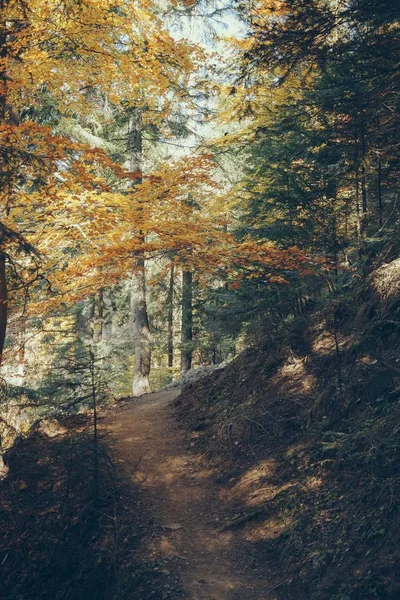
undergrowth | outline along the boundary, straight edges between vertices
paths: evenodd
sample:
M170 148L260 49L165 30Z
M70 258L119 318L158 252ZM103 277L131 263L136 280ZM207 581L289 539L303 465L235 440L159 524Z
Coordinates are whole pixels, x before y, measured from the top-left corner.
M273 587L277 600L394 600L400 596L398 564L400 543L399 493L400 349L398 340L400 305L397 288L391 296L387 294L388 285L384 285L386 300L370 289L356 288L339 298L329 311L314 311L291 325L285 340L268 341L243 353L223 370L184 389L175 404L181 420L193 430L197 448L211 457L221 473L217 483L223 486L223 496L231 499L233 518L229 526L239 532L256 569L265 570L275 583Z
M109 456L107 439L101 438L97 449L99 470L96 478L91 418L83 415L63 419L61 434L50 437L38 431L32 433L15 446L5 457L9 469L8 474L0 483L0 599L5 600L120 600L133 597L154 598L166 582L158 581L152 565L143 563L139 557L139 541L149 526L142 506L139 510L138 492Z

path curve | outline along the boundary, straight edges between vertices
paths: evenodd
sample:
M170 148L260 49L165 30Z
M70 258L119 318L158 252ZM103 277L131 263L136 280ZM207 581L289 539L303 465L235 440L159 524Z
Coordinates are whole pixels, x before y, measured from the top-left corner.
M149 561L165 560L177 570L186 597L192 600L271 600L259 592L259 582L247 568L245 559L238 548L232 532L222 531L221 524L225 515L214 481L215 475L205 459L192 451L190 437L177 423L171 404L180 391L174 390L147 395L139 399L126 401L103 419L103 427L114 436L113 448L120 465L136 485L140 486L147 507L156 526L149 537L141 542L143 558Z

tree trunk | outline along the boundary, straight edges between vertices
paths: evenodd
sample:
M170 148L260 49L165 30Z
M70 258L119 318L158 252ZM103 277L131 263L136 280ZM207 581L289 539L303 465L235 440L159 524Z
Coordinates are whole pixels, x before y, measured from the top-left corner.
M362 212L361 231L364 238L366 234L368 225L368 208L367 185L366 158L367 150L364 123L361 130L361 182L362 204Z
M168 293L167 300L168 322L168 339L167 343L168 347L168 367L173 369L174 349L174 345L173 316L174 310L174 281L175 267L173 263L170 270L170 277Z
M357 229L356 234L357 232L357 239L359 248L360 250L361 236L361 223L360 200L360 192L359 171L358 162L356 165L355 180L356 202L356 209Z
M355 189L356 211L356 232L358 247L359 258L361 258L361 218L360 195L360 153L361 155L360 146L360 137L359 116L356 109L354 112L354 150L355 154L354 158L355 176Z
M108 342L113 339L114 331L114 316L117 310L116 304L114 298L114 292L113 288L103 288L102 301L103 308L102 315L102 325L101 340L104 342ZM106 310L106 306L108 306L108 310Z
M104 289L100 288L96 298L94 300L97 305L97 310L95 310L94 319L94 342L97 344L101 342L103 337L103 332L104 310Z
M183 271L182 276L182 318L181 341L181 373L184 374L192 367L192 354L193 352L191 344L193 337L193 310L192 306L193 294L193 273L188 271Z
M8 301L7 281L6 276L6 272L5 257L2 252L0 255L0 366L2 362L4 345L6 335L7 327Z
M131 314L133 330L134 350L135 359L132 392L134 397L150 392L149 378L151 363L151 347L150 332L146 300L145 269L145 260L143 252L135 253L131 282ZM141 116L139 110L134 110L129 120L127 138L127 149L129 157L129 170L133 176L132 186L142 183L142 145Z
M378 162L377 187L378 195L378 217L379 229L383 229L383 213L382 190L382 161L380 156L379 155Z
M4 346L7 328L8 304L7 277L5 260L5 256L2 248L0 248L0 366L2 362ZM4 66L0 66L0 123L7 121L7 110L6 106L7 100L7 76L4 64L7 54L7 49L6 45L7 39L7 35L4 23L0 25L0 57ZM0 9L3 10L6 5L6 0L0 0Z
M5 64L7 56L7 37L6 24L0 22L0 57L1 61L0 66L0 119L3 123L6 119L7 90L7 77L6 68ZM0 10L4 10L7 4L7 0L0 0Z
M217 343L214 339L212 345L212 364L215 365L217 364Z
M150 332L146 301L146 293L144 271L144 258L137 258L132 276L131 285L131 309L135 355L135 360L133 386L133 396L136 397L151 391L148 378L150 373L151 361L151 345Z
M288 174L286 172L286 178L287 204L289 220L290 232L292 243L295 247L296 244L294 222L291 204L290 201L291 188L290 187L290 182Z

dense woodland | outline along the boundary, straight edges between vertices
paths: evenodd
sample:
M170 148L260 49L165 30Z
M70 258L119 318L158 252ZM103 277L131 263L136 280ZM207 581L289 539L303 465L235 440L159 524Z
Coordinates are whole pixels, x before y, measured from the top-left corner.
M366 277L371 259L395 233L398 215L397 194L397 10L393 3L282 2L229 7L163 6L133 6L125 2L87 3L31 3L4 1L2 9L2 156L3 242L1 347L8 333L4 365L25 387L39 389L54 379L61 355L92 345L102 359L118 355L126 381L134 369L133 395L148 391L152 368L156 385L195 365L210 364L232 358L260 328L280 327L318 297L329 305L356 279ZM211 42L197 45L176 32L181 19L196 25L197 13L209 10ZM245 25L246 35L218 40L213 21L236 9ZM42 366L32 380L33 354ZM207 134L211 125L217 137Z
M0 261L1 453L12 452L42 419L74 417L80 411L93 416L96 445L98 410L122 397L138 397L171 384L189 384L177 406L188 427L203 432L205 451L221 458L225 451L214 447L220 437L233 457L247 435L262 439L261 446L299 440L300 433L323 425L345 437L324 440L324 460L353 453L359 460L358 474L370 472L375 447L386 460L368 489L365 511L370 526L377 521L372 487L387 485L388 501L380 495L379 542L355 542L358 554L372 546L376 563L343 585L319 584L332 540L318 555L314 571L304 571L293 558L307 547L293 540L282 560L303 578L300 588L289 576L273 598L390 599L397 597L392 558L382 567L385 531L395 526L395 439L398 432L393 405L398 389L400 162L400 4L393 0L254 0L223 3L186 0L0 0ZM292 378L293 391L286 392L275 382L276 372L288 360L308 365L317 384L305 391L298 372L281 375L285 382ZM361 513L351 513L352 498L345 509L350 526L339 534L344 540ZM269 393L279 400L265 412L250 411L266 404ZM93 598L73 590L50 598ZM190 384L199 366L210 378ZM95 449L93 477L98 478L99 456ZM12 461L3 467L4 478L12 477ZM363 442L378 429L372 444ZM360 429L360 441L348 437ZM12 598L27 598L20 589ZM394 443L382 449L383 438Z

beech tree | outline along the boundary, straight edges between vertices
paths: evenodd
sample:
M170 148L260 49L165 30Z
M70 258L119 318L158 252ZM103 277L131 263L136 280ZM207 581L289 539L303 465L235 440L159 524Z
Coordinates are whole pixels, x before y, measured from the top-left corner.
M147 309L146 298L145 261L144 253L139 250L136 254L133 267L131 283L131 315L133 326L133 334L135 357L133 384L133 393L134 397L150 392L149 377L151 365L151 348L150 329ZM142 183L142 121L140 111L133 109L129 118L127 139L128 143L129 169L134 178L133 185ZM139 236L143 245L146 239L139 229Z
M166 274L181 270L206 282L208 278L222 277L228 286L239 286L243 280L259 278L269 283L285 284L287 271L307 272L319 263L295 246L280 248L268 240L234 235L228 193L220 187L216 164L209 152L200 150L175 162L170 159L146 170L142 169L143 136L149 132L152 139L168 140L174 119L180 128L182 105L190 111L194 100L188 90L200 71L205 52L184 40L176 41L163 27L154 5L120 2L30 2L3 0L1 34L3 38L1 69L2 95L1 149L4 173L1 183L2 256L0 337L5 338L7 310L7 279L15 283L9 291L11 308L21 308L27 317L49 315L65 311L84 299L96 297L117 282L132 278L132 311L135 316L135 395L147 391L151 349L146 305L144 261L162 258ZM183 346L190 350L190 310L184 325ZM185 368L191 362L188 353Z
M148 95L158 90L154 103L158 103L159 113L168 108L159 101L170 85L172 72L178 72L181 80L186 69L190 69L189 46L184 42L177 44L161 26L151 7L103 1L98 3L50 2L26 3L22 1L2 0L1 11L1 108L4 141L12 140L2 155L8 164L13 157L13 177L3 181L8 217L15 217L14 209L22 199L26 201L29 192L35 191L35 202L45 195L53 201L52 210L56 212L55 199L63 201L71 190L72 176L65 182L66 176L59 173L62 162L64 171L70 165L64 163L69 149L74 154L75 177L71 196L77 209L76 199L90 187L93 170L87 168L88 154L78 156L85 148L54 136L49 128L34 126L24 117L21 126L17 115L22 111L27 115L39 113L44 96L50 97L58 113L58 118L84 114L96 89L114 103L136 94L137 85L147 86ZM41 176L32 181L33 187L14 185L26 168L27 160L31 168L41 169ZM15 151L15 136L30 149ZM6 301L3 297L1 303L3 328L5 333ZM99 193L99 185L109 189L105 179L101 185L99 176L92 189ZM3 268L2 281L3 296L6 292L5 272ZM102 155L103 167L109 168L112 164ZM49 163L44 166L40 148ZM93 163L101 155L92 153ZM80 215L74 214L79 228ZM27 96L32 104L26 106ZM19 156L20 165L14 164ZM25 67L21 74L21 63ZM46 211L46 203L41 203Z

